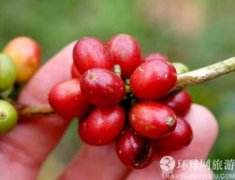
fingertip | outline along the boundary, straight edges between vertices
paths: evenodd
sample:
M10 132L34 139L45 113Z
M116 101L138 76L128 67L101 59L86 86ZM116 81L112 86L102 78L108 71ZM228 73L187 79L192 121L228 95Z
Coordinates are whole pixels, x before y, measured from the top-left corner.
M119 160L116 154L113 143L109 145L107 145L99 147L87 145L84 145L82 149L81 149L76 157L71 162L58 179L63 180L69 179L71 180L82 179L98 179L96 178L103 179L124 179L128 173L129 171Z
M194 104L193 104L190 111L186 116L185 118L189 123L191 126L193 133L193 137L191 142L190 145L183 149L182 150L173 152L172 155L178 159L205 159L208 155L212 148L217 138L218 134L218 124L216 119L214 115L205 107L200 105Z
M218 123L216 118L213 114L207 107L197 104L193 104L190 111L189 112L185 118L190 124L193 130L199 136L201 131L203 133L200 135L205 135L205 138L208 138L208 142L210 139L210 141L215 142L218 136L219 128Z
M213 180L213 172L208 168L205 165L201 164L193 167L189 165L186 165L188 166L184 168L180 168L175 171L175 173L174 173L167 178L168 179L175 179L179 180L192 179L209 180Z

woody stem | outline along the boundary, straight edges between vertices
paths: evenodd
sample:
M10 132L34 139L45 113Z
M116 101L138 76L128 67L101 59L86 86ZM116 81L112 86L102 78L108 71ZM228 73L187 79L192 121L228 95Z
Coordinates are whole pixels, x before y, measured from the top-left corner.
M179 91L187 87L188 86L199 84L204 82L234 71L235 71L235 57L231 57L231 58L224 60L221 61L214 64L210 65L185 73L181 74L177 76L177 82L175 86L171 91L171 93ZM52 108L48 105L42 105L26 106L18 104L15 106L19 114L19 115L28 116L42 116L47 115L54 114L54 112Z

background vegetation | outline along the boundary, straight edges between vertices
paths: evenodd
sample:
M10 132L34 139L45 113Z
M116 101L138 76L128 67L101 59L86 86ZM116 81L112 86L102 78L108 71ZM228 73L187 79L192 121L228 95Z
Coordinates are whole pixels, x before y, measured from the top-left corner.
M127 1L113 0L66 0L49 1L47 0L0 0L0 48L4 46L10 39L16 36L23 35L29 36L35 39L40 43L43 50L43 60L45 61L67 44L72 41L85 36L95 36L104 40L108 40L113 35L119 33L128 33L136 37L142 45L143 55L152 52L160 52L168 55L171 61L181 61L189 65L191 69L197 68L235 55L235 15L234 11L235 1L229 0L225 1L213 0L180 0L176 1L164 0L131 0ZM195 103L199 103L208 107L215 115L218 119L220 126L220 132L218 140L210 155L210 158L220 159L235 158L235 92L235 75L231 74L201 85L189 88ZM41 175L41 179L52 178L70 161L79 148L80 143L77 137L76 130L76 123L73 123L53 154L49 158L45 165Z

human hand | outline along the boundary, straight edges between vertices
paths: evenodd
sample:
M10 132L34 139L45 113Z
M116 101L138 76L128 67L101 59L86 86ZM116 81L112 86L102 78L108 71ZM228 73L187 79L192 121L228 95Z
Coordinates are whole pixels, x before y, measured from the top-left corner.
M21 118L16 128L11 132L4 136L0 137L0 179L9 180L27 180L36 179L42 164L55 147L63 135L70 122L55 115L46 117L31 119L25 119ZM96 147L84 145L78 154L63 172L59 179L64 180L91 179L109 180L110 179L118 180L122 179L135 180L141 179L155 180L162 179L159 164L159 160L164 154L156 154L152 163L149 167L141 170L128 170L118 159L113 145L108 145L100 147ZM19 100L20 103L28 105L43 104L47 104L48 93L52 86L58 82L65 80L70 79L70 74L69 70L72 62L72 49L75 44L71 44L56 55L45 65L38 72L27 85L21 94ZM190 145L184 149L167 155L169 155L177 159L205 159L214 143L217 136L218 127L214 116L204 107L197 105L193 105L186 118L191 125L194 133L194 137ZM175 173L182 177L186 177L193 174L197 175L204 174L212 177L211 172L204 167L200 167L193 169L177 169ZM198 179L203 179L200 175Z

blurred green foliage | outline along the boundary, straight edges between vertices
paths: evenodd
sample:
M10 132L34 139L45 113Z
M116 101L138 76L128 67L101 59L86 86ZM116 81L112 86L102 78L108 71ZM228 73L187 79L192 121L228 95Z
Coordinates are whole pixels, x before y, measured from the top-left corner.
M162 20L152 18L147 5L154 2L150 0L143 1L139 0L120 1L116 0L102 0L98 1L94 0L59 0L55 1L41 0L0 0L0 47L2 47L12 38L16 36L23 35L29 36L35 39L41 44L43 51L43 59L45 61L64 46L70 42L85 36L95 36L106 41L113 35L119 33L128 33L136 37L141 44L144 54L155 51L163 53L168 55L172 61L181 61L187 64L194 69L235 55L235 15L234 11L235 1L229 0L225 1L213 0L199 0L190 6L196 6L192 8L203 9L202 14L199 19L200 28L193 30L184 32L184 28L191 25L190 23L186 25L182 24L181 31L173 26L171 20ZM212 158L235 158L235 116L235 78L235 74L230 74L204 84L188 88L192 94L194 102L208 107L216 116L220 125L220 131L218 140L210 156ZM56 152L60 154L62 161L67 162L74 155L79 145L76 132L76 123L73 123ZM156 8L159 9L158 4L160 0L155 3ZM66 151L66 157L61 155ZM178 20L176 19L173 24L177 24ZM163 11L163 16L168 13ZM189 10L188 16L192 15Z

